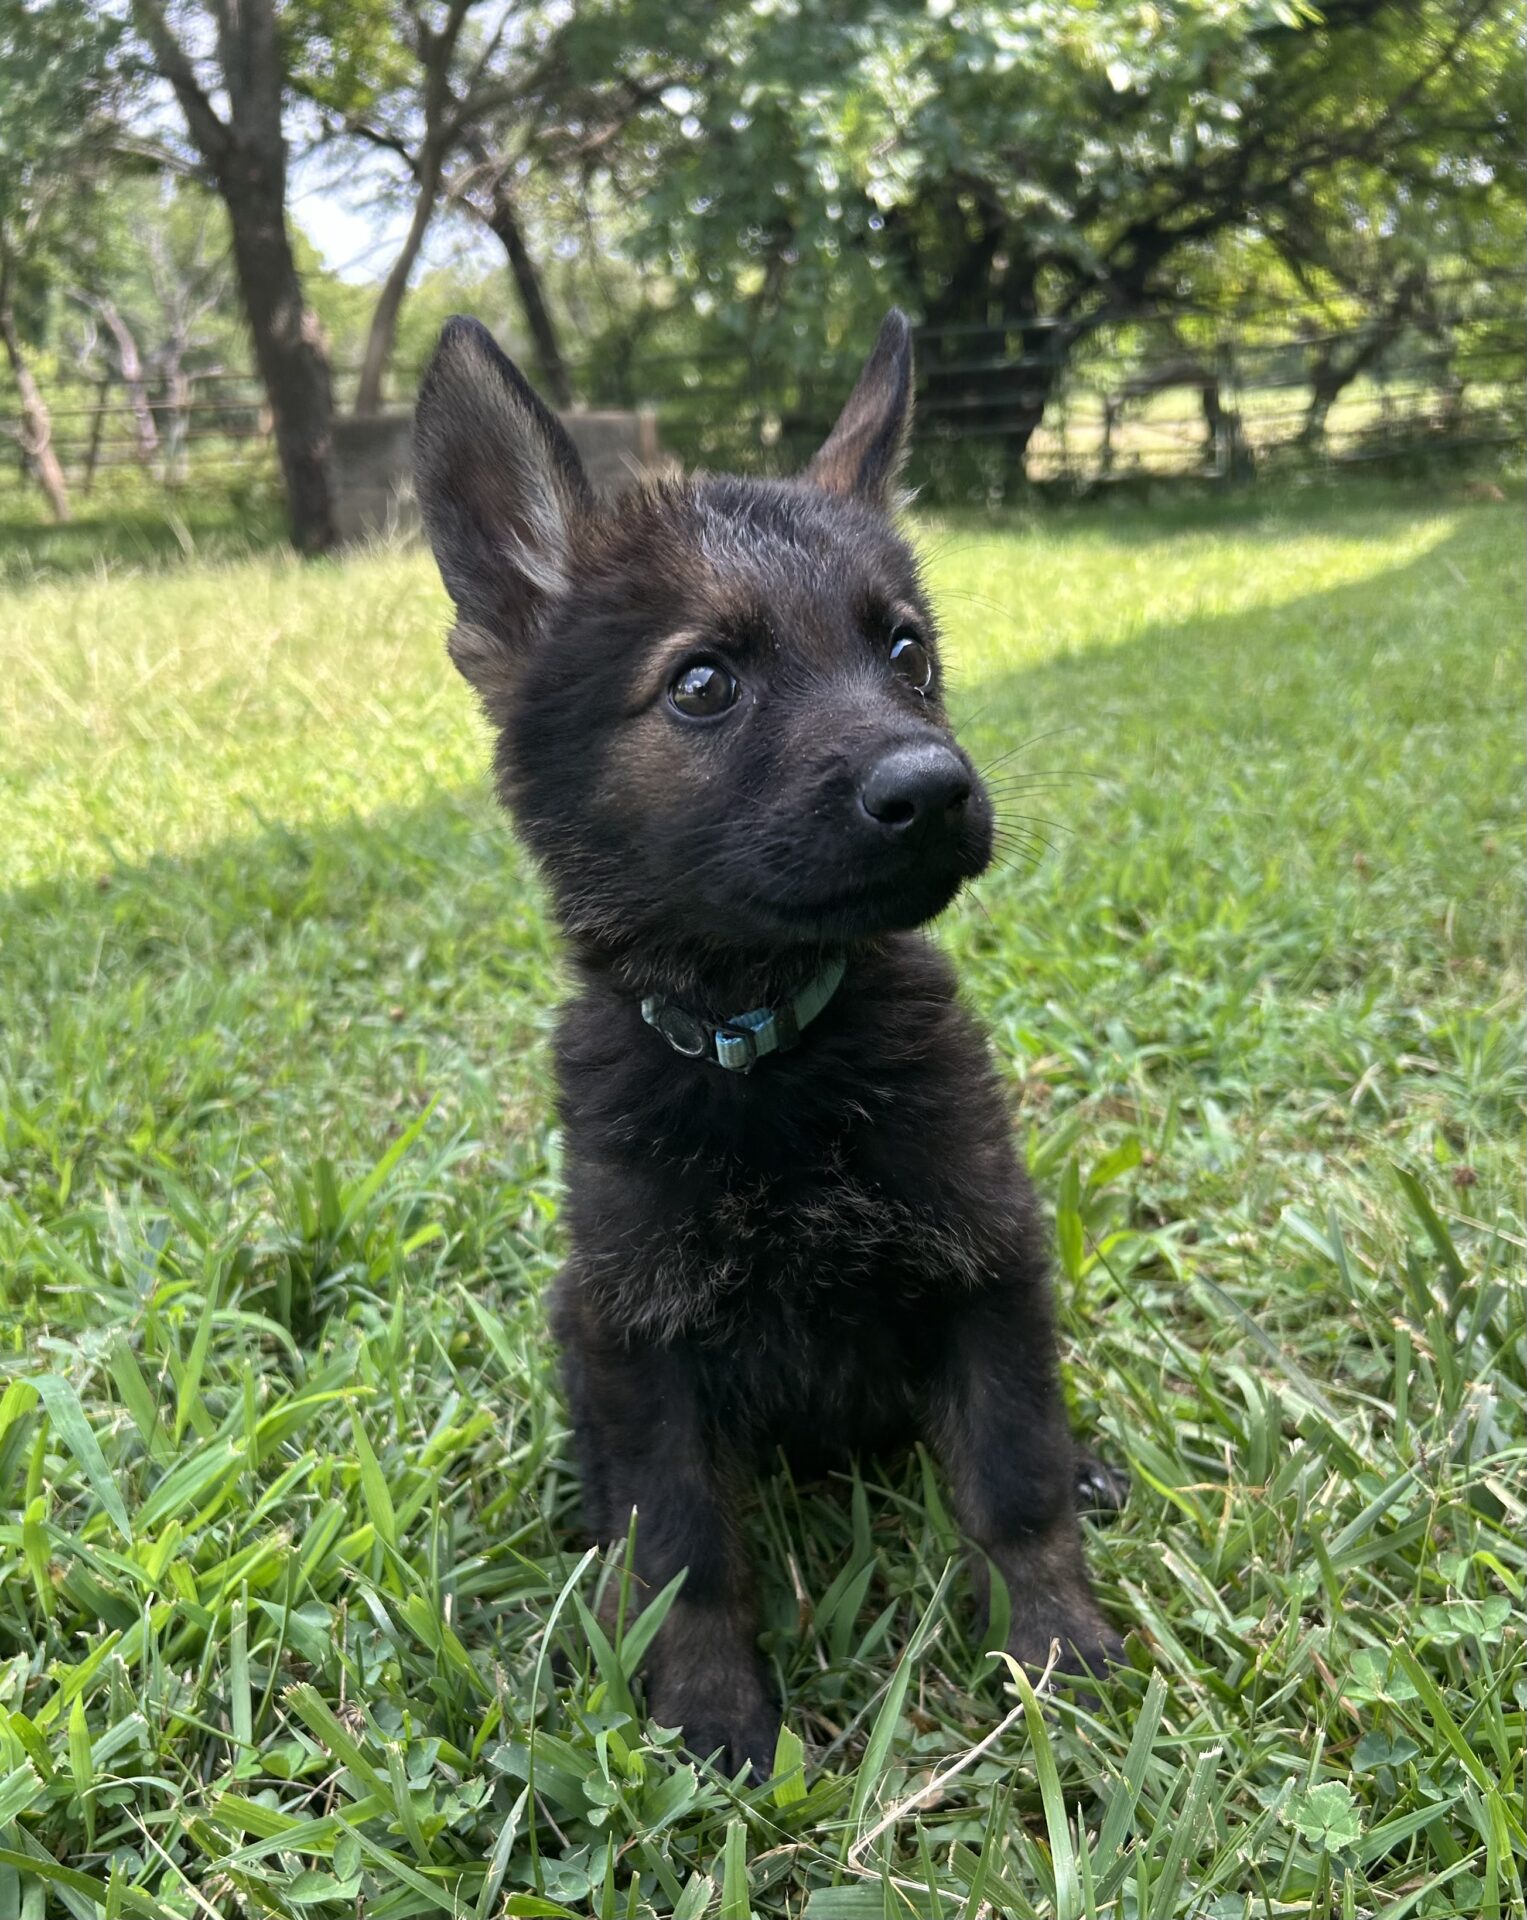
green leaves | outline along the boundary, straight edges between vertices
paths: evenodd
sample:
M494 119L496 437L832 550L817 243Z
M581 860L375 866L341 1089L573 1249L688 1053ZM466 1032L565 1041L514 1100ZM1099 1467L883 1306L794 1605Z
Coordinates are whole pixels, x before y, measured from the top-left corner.
M114 117L127 88L117 57L123 25L110 11L77 0L0 0L0 293L13 343L34 336L54 282L87 266L97 237L105 180L120 133Z
M806 1799L804 1771L805 1749L799 1737L787 1724L781 1723L771 1771L773 1780L772 1795L775 1806L786 1807L798 1804Z
M1179 309L1181 331L1254 290L1257 308L1277 312L1281 298L1326 302L1332 327L1418 319L1429 298L1402 294L1417 269L1469 274L1485 257L1506 274L1521 252L1521 56L1503 3L1479 8L1463 35L1446 0L1323 14L1299 0L1067 0L1024 12L995 0L951 6L887 6L864 0L827 9L731 4L657 27L647 0L613 0L575 15L558 50L587 76L661 49L671 84L613 147L612 174L635 221L629 248L672 288L642 316L682 345L698 387L712 356L743 345L754 386L766 375L773 413L825 426L823 394L871 313L896 298L948 337L928 340L928 404L1003 406L1003 388L980 382L982 367L1021 355L1039 394L1105 314L1123 308ZM1123 348L1114 336L1088 369L1111 379ZM1471 166L1460 165L1460 127L1472 128Z
M360 1479L367 1511L378 1536L386 1546L395 1549L397 1544L397 1522L390 1491L362 1423L358 1417L353 1424L354 1441L360 1462Z
M1338 1782L1329 1782L1308 1789L1298 1796L1289 1814L1290 1822L1298 1833L1323 1853L1336 1854L1355 1846L1362 1835L1362 1823L1357 1806L1349 1789Z
M891 1762L901 1716L915 1667L939 1621L940 1609L955 1572L952 1563L945 1566L918 1626L897 1662L871 1730L855 1780L848 1820L852 1829L861 1828L873 1808Z
M719 1920L754 1920L749 1895L749 1884L746 1860L746 1830L743 1821L737 1820L728 1824L723 1859Z

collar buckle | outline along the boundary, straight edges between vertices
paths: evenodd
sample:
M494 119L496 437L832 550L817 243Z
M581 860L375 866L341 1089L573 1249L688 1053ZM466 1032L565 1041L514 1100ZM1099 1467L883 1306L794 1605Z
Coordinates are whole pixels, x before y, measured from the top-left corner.
M663 1037L674 1051L688 1058L703 1059L729 1072L747 1072L766 1055L794 1048L806 1026L821 1013L832 998L843 978L846 962L841 954L828 963L794 999L777 1008L763 1007L737 1015L721 1023L712 1023L657 995L646 996L641 1003L641 1018Z
M716 1064L729 1071L747 1072L760 1056L760 1046L752 1033L721 1028L716 1031L714 1044Z
M683 1008L650 995L642 1001L641 1010L643 1019L663 1037L673 1050L687 1057L703 1057L708 1053L711 1041L710 1031L705 1023Z

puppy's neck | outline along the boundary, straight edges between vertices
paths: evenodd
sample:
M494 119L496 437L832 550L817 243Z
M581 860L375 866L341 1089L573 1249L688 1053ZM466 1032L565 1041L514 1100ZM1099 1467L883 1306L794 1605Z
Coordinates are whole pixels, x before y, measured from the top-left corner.
M759 1008L789 1004L834 958L847 957L850 976L857 947L805 945L781 952L753 953L623 947L580 942L575 950L579 970L588 985L630 1002L634 1008L650 995L668 1000L703 1018L718 1023Z

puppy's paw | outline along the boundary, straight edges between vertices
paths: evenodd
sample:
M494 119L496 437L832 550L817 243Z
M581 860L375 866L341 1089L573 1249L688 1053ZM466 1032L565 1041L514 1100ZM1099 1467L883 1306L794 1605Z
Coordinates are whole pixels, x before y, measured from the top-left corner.
M1054 1674L1103 1682L1110 1666L1127 1664L1123 1638L1090 1606L1070 1609L1049 1621L1032 1621L1015 1627L1009 1638L1007 1651L1034 1675L1045 1669L1050 1663L1052 1645L1058 1643L1059 1649L1053 1670Z
M763 1692L722 1685L710 1690L691 1683L683 1687L660 1689L651 1702L651 1717L662 1726L679 1726L686 1751L696 1760L709 1762L729 1779L746 1767L754 1784L763 1784L771 1775L780 1726L780 1713Z
M1127 1501L1131 1483L1127 1473L1086 1452L1077 1452L1075 1478L1075 1502L1078 1513L1107 1519L1122 1511Z

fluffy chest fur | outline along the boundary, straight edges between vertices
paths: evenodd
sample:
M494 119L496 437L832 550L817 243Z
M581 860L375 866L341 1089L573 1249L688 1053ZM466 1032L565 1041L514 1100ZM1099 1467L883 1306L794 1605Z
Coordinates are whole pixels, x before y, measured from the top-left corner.
M625 1000L593 984L567 1015L558 1056L569 1148L568 1222L579 1283L607 1319L634 1337L746 1345L766 1326L779 1344L804 1346L980 1286L1029 1243L1033 1230L1031 1197L1011 1151L1007 1115L984 1047L964 1016L944 959L921 936L899 936L855 957L837 997L792 1054L770 1058L744 1077L671 1055Z
M680 1177L667 1192L649 1192L651 1206L621 1234L598 1233L579 1243L577 1262L583 1284L615 1321L633 1333L663 1339L685 1336L712 1343L748 1339L766 1319L786 1338L820 1339L834 1327L853 1327L894 1303L909 1303L936 1289L972 1285L981 1273L980 1249L966 1226L854 1176L830 1158L809 1176L762 1177L751 1169L712 1167L697 1180ZM581 1173L584 1196L598 1205L599 1172Z

